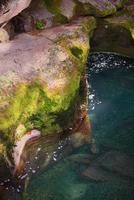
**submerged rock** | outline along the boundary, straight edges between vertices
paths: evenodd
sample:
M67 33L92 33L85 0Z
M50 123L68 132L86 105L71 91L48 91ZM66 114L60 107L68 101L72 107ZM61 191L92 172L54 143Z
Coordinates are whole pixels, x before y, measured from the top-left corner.
M131 156L129 156L124 153L123 153L116 151L111 151L107 153L100 157L97 161L98 164L104 168L110 171L115 172L122 176L126 176L132 178L134 178L134 158Z
M97 158L92 159L92 162L89 158L85 159L87 160L86 163L87 163L90 161L89 167L83 172L82 171L82 176L98 181L113 181L117 179L118 180L120 179L134 181L134 170L133 172L134 166L134 161L133 157L129 156L124 153L123 153L116 151L110 151L106 153L102 155L101 155Z
M85 177L86 178L88 178L95 181L112 181L114 180L116 176L113 176L113 174L108 172L104 170L99 167L94 166L94 167L92 166L90 167L88 167L81 175Z

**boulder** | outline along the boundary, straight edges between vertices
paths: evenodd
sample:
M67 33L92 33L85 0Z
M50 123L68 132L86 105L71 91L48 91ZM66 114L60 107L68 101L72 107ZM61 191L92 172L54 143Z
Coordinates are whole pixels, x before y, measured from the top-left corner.
M134 57L134 44L133 46L134 41L132 38L130 31L122 26L120 23L111 23L106 21L110 18L108 17L109 18L105 18L102 20L98 20L97 27L94 32L94 34L91 42L92 52L111 52L120 54L125 56ZM112 20L112 17L111 18Z
M79 94L80 86L82 82L85 65L89 48L89 36L95 27L95 19L92 17L86 17L84 18L80 18L68 25L65 25L32 33L19 35L9 42L0 44L0 124L0 134L1 144L7 149L12 149L12 145L15 143L15 135L17 128L21 126L26 132L33 129L41 130L42 134L49 134L62 132L71 126L73 126L74 115L76 115L76 104L77 106L77 110L81 110L78 105L82 104L82 97L79 99ZM19 138L18 134L16 138Z
M133 172L134 166L134 160L132 156L128 156L127 154L119 152L120 151L110 151L108 152L103 154L99 156L99 157L92 160L91 160L88 158L85 160L90 161L89 164L88 168L82 172L82 177L83 175L86 179L87 178L97 181L114 181L125 180L134 181L134 170ZM88 165L88 162L87 163Z
M102 156L100 156L98 160L91 164L93 165L97 165L98 167L98 165L109 171L113 172L117 172L115 173L118 174L122 176L127 176L125 177L133 178L134 180L134 170L133 172L134 166L134 158L132 156L128 156L127 154L116 151L111 151L109 152L108 152Z
M123 7L126 1L127 0L101 0L103 1L95 0L65 0L56 1L54 0L51 1L47 0L40 0L38 1L32 1L29 7L22 12L17 16L14 19L15 27L17 28L17 32L27 32L39 29L41 30L46 28L56 26L60 24L64 24L69 22L77 16L93 15L99 17L103 17L116 13L117 9Z
M115 176L111 173L108 172L104 170L99 167L96 166L94 167L91 166L89 167L83 172L82 173L81 175L86 178L89 179L96 181L110 181L110 182L115 180L116 176Z
M115 26L119 26L124 28L130 32L133 39L134 39L134 13L133 15L134 11L134 3L132 3L127 5L126 5L124 9L123 10L118 12L113 16L110 17L106 19L106 22Z
M2 0L2 2L0 2L0 24L7 22L12 18L17 15L23 10L28 7L31 1L32 0L8 0L6 1Z
M105 0L101 0L103 1L97 0L77 0L77 13L81 13L83 16L83 14L88 15L93 15L101 17L99 16L105 16L110 15L116 12L116 8L115 5L110 2L111 1Z

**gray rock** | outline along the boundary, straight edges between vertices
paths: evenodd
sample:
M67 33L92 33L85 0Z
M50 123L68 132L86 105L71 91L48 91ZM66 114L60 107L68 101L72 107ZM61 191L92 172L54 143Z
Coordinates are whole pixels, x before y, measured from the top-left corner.
M0 12L0 24L5 23L3 22L7 22L12 18L17 15L23 10L28 7L31 1L32 0L8 0L6 4L2 3L4 4L1 3Z

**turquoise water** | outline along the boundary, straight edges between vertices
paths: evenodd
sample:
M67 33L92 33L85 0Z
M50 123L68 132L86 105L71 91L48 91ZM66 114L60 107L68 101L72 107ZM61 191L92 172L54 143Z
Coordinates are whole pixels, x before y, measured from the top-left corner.
M61 160L50 166L46 169L41 168L37 173L33 174L27 184L25 195L25 199L36 200L134 200L134 174L133 170L134 162L134 89L134 59L127 58L112 54L95 53L90 55L88 62L88 68L87 72L90 92L88 95L89 99L89 114L91 122L93 138L93 145L84 145L74 150L63 156ZM82 174L88 167L90 172L87 176ZM90 166L97 171L91 175L91 170Z

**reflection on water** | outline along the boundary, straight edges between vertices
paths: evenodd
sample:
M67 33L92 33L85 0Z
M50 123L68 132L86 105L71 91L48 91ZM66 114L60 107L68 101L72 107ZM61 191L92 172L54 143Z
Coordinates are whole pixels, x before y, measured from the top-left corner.
M92 145L86 144L78 147L77 142L83 145L83 138L79 135L76 137L68 136L61 140L53 139L33 144L32 147L27 147L27 157L24 172L17 178L20 180L25 180L25 185L23 195L23 200L108 200L134 200L134 116L134 64L134 60L116 55L103 53L92 53L88 60L88 73L89 89L90 93L88 94L89 104L89 114L91 121L93 136ZM9 194L7 199L14 199L18 200L19 196L13 197ZM25 152L22 159L25 161Z

